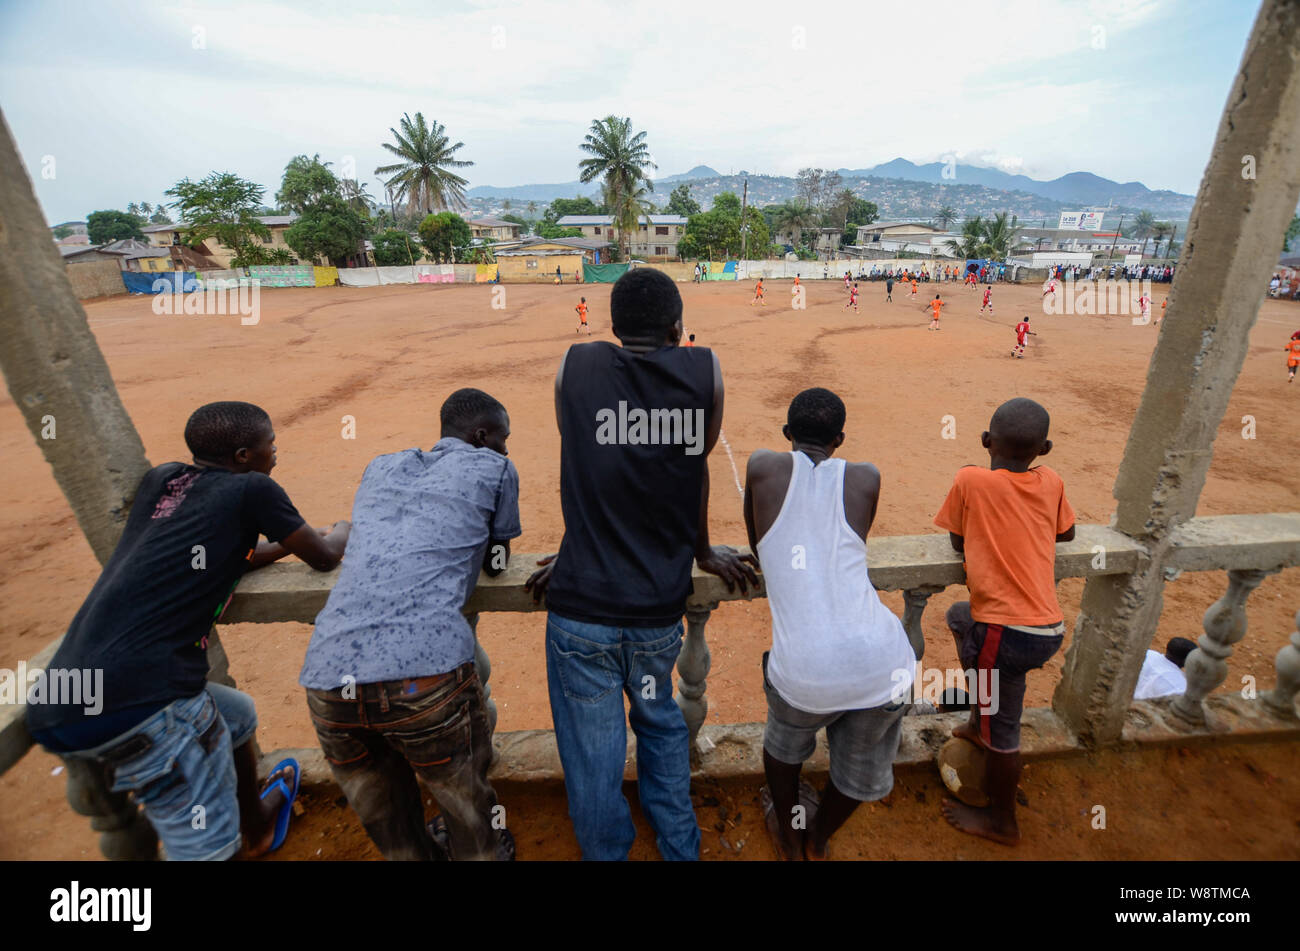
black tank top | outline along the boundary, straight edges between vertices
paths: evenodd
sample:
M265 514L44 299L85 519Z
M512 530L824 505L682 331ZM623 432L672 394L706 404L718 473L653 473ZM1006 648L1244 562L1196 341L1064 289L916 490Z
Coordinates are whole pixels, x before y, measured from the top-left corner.
M633 353L604 341L572 345L566 359L560 392L561 457L561 501L566 530L546 596L548 609L575 620L621 627L663 627L680 621L691 589L691 573L698 530L700 494L706 458L703 449L713 401L713 358L709 348L665 347L649 353Z

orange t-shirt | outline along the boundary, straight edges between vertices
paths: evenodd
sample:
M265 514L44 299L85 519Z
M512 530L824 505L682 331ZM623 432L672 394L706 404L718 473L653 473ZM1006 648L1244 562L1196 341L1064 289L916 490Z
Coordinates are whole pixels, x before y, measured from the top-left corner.
M915 278L910 281L913 292L915 292L917 288L917 282Z
M932 308L934 321L940 319L940 311L943 304L942 300L933 300L930 305Z
M1290 340L1287 346L1288 354L1287 363L1289 367L1300 365L1300 340Z
M695 343L688 338L685 342L682 343L682 346L687 347L694 347Z
M800 284L800 280L798 276L794 279L794 286L799 286Z
M1038 466L1021 473L969 465L958 470L949 493L934 521L937 526L964 538L964 559L973 619L984 623L1017 626L1051 626L1063 620L1063 613L1056 596L1054 572L1056 536L1074 526L1075 514L1065 495L1062 478L1049 467Z
M761 297L763 290L762 281L760 280L756 286L756 294Z
M584 303L580 303L576 308L582 322L586 322L588 306Z

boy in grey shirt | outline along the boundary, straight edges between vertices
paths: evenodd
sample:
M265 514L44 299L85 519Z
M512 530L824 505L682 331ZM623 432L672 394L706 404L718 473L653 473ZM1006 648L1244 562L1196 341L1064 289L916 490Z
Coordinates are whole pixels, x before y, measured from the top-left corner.
M505 455L510 422L503 405L482 391L464 388L452 394L441 408L441 438L431 451L412 449L377 457L367 468L354 500L353 527L340 577L317 621L300 677L320 743L336 778L373 841L389 860L513 859L514 848L487 776L491 758L491 739L482 687L474 666L474 632L461 612L482 570L493 576L505 569L510 540L520 534L517 470ZM437 800L449 837L448 856L425 826L420 781Z

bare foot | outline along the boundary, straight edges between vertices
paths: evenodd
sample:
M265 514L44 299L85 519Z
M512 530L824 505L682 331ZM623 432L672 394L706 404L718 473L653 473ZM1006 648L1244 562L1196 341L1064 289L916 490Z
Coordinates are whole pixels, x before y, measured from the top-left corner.
M257 826L265 830L255 838L246 836L244 858L256 858L268 853L274 840L276 820L285 800L284 794L277 791L261 800L261 815ZM287 765L268 776L262 787L264 791L279 779L283 779L286 785L292 790L294 779L294 768Z
M946 797L941 804L941 809L947 821L956 829L974 835L986 838L1003 845L1014 846L1018 844L1020 838L1017 824L1013 818L1009 827L1002 827L996 823L991 809L972 807Z
M985 744L977 729L967 721L953 728L952 732L952 736L970 741L981 748L985 748Z

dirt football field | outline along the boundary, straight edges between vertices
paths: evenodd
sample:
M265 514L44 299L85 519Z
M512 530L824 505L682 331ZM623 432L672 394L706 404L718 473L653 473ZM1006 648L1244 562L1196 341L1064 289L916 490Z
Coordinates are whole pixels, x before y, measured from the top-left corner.
M876 463L884 479L873 537L936 532L933 519L959 466L989 462L979 437L996 405L1017 395L1038 399L1052 414L1053 453L1042 461L1061 474L1080 523L1107 524L1115 507L1112 487L1160 328L1134 325L1128 316L1044 316L1038 285L994 285L995 316L979 315L980 293L954 284L924 285L914 301L899 287L886 303L883 283L863 283L859 314L848 308L842 282L809 282L806 310L791 309L790 282L773 281L764 306L751 306L753 283L678 284L685 303L684 329L719 354L727 391L722 441L711 456L710 530L714 544L745 544L740 490L746 459L757 448L785 449L780 432L790 398L810 385L834 389L848 406L843 457ZM509 452L520 473L523 534L512 546L518 555L553 552L560 542L559 451L552 397L555 370L575 335L577 298L587 297L593 339L611 340L608 285L438 285L262 290L259 323L244 327L237 316L157 316L148 297L123 296L86 303L89 321L152 463L190 459L181 436L187 417L200 403L228 399L251 400L271 413L280 460L273 475L314 526L349 517L353 493L373 456L437 441L439 404L456 387L478 386L504 402L511 416ZM8 392L0 402L0 544L0 668L13 668L63 632L98 576L98 564ZM1283 345L1300 324L1300 305L1266 299L1251 335L1249 352L1219 431L1198 515L1300 511L1300 446L1295 426L1300 384L1287 384ZM242 625L222 628L233 676L257 701L262 749L316 745L298 676L310 630L309 624ZM0 783L0 857L78 857L94 844L86 822L66 808L56 759L35 751ZM759 660L771 639L767 604L724 603L707 626L712 662L707 693L710 723L765 719ZM549 727L541 615L484 614L478 631L490 658L501 731ZM1249 600L1249 632L1231 656L1225 690L1240 690L1247 676L1267 690L1274 682L1274 657L1294 628L1300 568L1267 578ZM1182 576L1167 586L1157 645L1174 636L1199 637L1203 612L1226 590L1222 572ZM925 614L926 666L959 666L942 616L966 591L957 586L932 599ZM1063 651L1029 679L1028 705L1047 705L1060 674ZM1069 643L1084 581L1066 578L1059 586ZM1035 330L1024 359L1013 358L1014 323L1029 313ZM930 332L926 301L938 292L945 298L941 331ZM1157 314L1170 286L1155 285L1153 311ZM893 592L883 601L901 616L902 596ZM355 439L344 439L344 416L355 419ZM493 309L493 294L503 292L505 307ZM957 438L942 436L950 415Z

